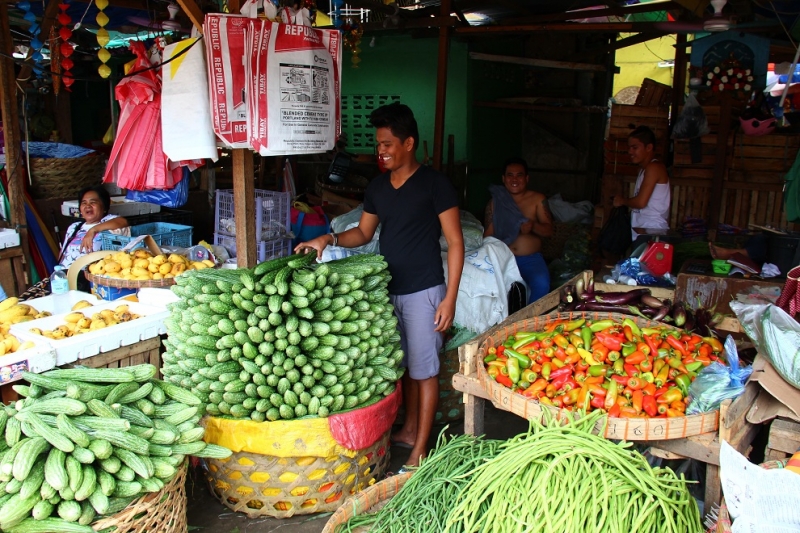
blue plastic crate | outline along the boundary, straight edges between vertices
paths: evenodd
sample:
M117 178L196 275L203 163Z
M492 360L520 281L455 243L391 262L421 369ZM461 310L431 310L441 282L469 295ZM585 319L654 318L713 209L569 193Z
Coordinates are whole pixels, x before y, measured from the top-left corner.
M102 250L119 250L132 240L137 237L144 235L150 235L159 246L169 246L186 248L192 246L192 232L193 228L190 226L160 222L154 222L130 227L131 236L118 235L107 232L102 232Z

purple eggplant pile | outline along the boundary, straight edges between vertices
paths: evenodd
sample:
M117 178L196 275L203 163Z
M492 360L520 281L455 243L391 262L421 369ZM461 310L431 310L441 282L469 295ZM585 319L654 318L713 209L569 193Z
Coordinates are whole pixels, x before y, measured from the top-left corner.
M651 320L668 322L689 332L695 332L703 336L718 336L715 328L725 317L712 309L705 309L698 303L698 308L693 310L683 302L673 302L668 299L662 300L653 296L649 288L638 288L627 291L614 292L595 290L593 278L586 283L580 279L573 285L566 285L561 288L559 311L570 311L614 312L634 315Z

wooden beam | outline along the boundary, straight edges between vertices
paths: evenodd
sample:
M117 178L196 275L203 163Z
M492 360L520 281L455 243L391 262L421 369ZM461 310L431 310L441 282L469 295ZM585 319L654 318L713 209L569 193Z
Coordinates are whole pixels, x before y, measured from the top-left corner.
M444 141L444 130L446 106L447 73L452 26L440 26L439 31L436 98L434 124L433 167L441 172ZM441 18L454 18L449 16L451 9L451 0L441 0Z
M183 11L188 17L197 30L202 34L202 27L204 19L204 14L197 4L194 0L176 0Z
M469 55L471 59L494 62L518 64L534 67L539 67L572 70L597 71L606 72L606 65L549 60L510 56L499 55L471 52Z
M711 184L711 191L721 191L727 166L728 141L731 125L732 99L730 92L722 91L721 93L720 120L717 135L717 146L715 156L714 172ZM712 241L716 239L717 228L719 224L719 219L723 194L712 194L709 209L709 219L707 222L709 238Z
M29 256L28 235L25 211L25 172L22 164L21 143L19 123L20 119L17 104L17 89L14 63L12 57L13 41L10 33L8 3L0 7L0 75L0 114L2 118L6 161L6 171L8 183L8 195L10 207L10 220L12 228L17 228L26 263Z
M232 149L233 167L232 171L236 236L237 263L240 268L249 268L255 266L257 260L256 243L259 239L256 233L256 209L254 178L254 171L253 152L248 149Z
M61 0L49 0L43 13L40 27L41 29L40 34L43 38L42 43L49 39L51 29L59 11L58 6ZM30 78L32 71L32 64L26 64L22 66L19 74L18 79L22 81L26 81ZM29 48L26 59L30 58L34 51L32 48Z

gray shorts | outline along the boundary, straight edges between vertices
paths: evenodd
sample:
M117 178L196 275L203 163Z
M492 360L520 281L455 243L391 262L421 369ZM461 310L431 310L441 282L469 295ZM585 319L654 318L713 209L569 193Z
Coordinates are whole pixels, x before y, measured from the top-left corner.
M442 284L419 292L401 295L390 295L390 300L395 308L404 356L401 366L408 368L410 378L417 380L424 380L438 375L440 366L439 357L439 352L442 347L444 338L443 334L435 331L435 326L434 322L436 311L446 294L446 285Z

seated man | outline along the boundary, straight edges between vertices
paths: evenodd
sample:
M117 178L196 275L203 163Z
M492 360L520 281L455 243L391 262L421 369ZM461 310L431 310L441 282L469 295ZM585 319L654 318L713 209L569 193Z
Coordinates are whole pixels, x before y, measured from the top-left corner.
M529 289L527 303L529 304L547 294L550 288L550 278L547 266L541 253L542 238L551 236L553 232L552 217L546 203L545 194L526 189L529 179L527 162L523 159L515 157L506 160L502 178L504 186L493 185L489 187L492 198L486 207L484 237L493 236L507 244L514 255L521 274Z

